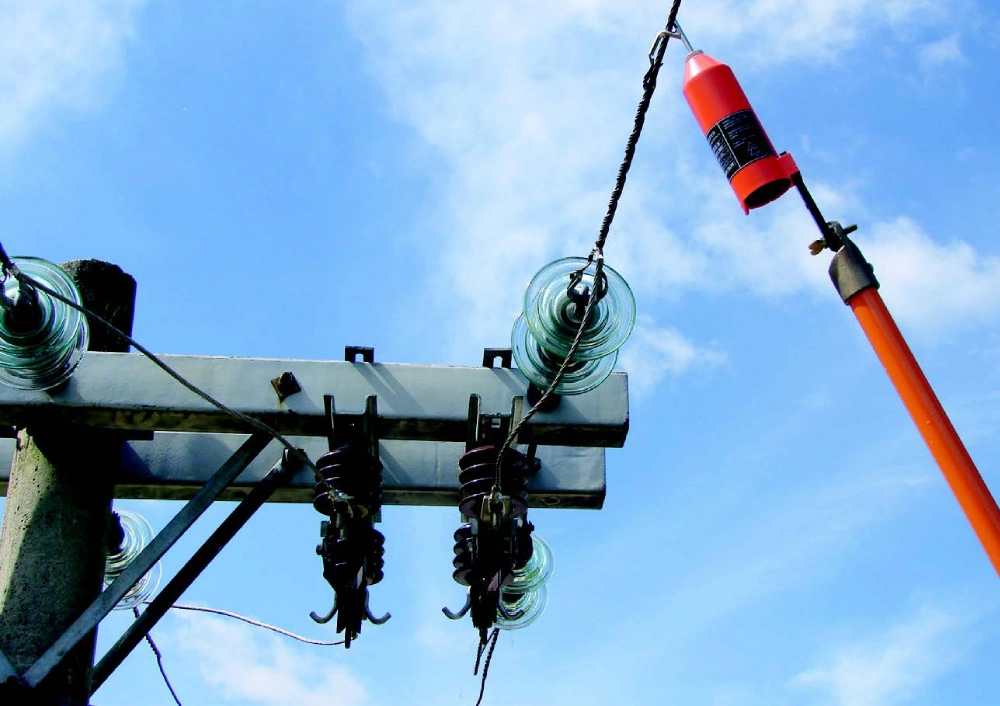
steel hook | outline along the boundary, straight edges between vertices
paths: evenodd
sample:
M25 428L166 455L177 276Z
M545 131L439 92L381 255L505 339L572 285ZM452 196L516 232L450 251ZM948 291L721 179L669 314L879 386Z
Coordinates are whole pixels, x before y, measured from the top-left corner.
M466 600L464 606L457 612L452 612L448 607L443 607L442 610L445 616L452 620L458 620L464 617L469 611L472 605L471 593L467 593Z
M370 622L376 625L381 625L391 618L391 614L388 612L384 614L381 618L374 617L370 609L369 604L370 595L366 590L364 611L365 615Z
M337 599L335 594L333 605L330 611L327 615L322 617L315 612L311 612L310 615L311 619L317 623L322 624L328 623L336 615L338 608Z

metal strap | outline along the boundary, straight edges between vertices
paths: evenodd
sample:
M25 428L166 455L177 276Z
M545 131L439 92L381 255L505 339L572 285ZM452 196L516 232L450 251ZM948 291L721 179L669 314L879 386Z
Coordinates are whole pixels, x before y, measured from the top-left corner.
M20 676L1 649L0 651L0 684L1 684L11 678L19 680Z
M92 683L92 692L97 690L166 613L173 604L253 515L270 497L276 489L288 481L302 465L286 451L281 459L266 476L231 513L151 602L94 668Z
M270 435L260 432L252 435L220 468L216 473L125 569L33 665L24 674L24 683L33 688L43 681L48 675L77 644L94 630L128 592L156 563L175 542L185 533L213 502L271 441Z

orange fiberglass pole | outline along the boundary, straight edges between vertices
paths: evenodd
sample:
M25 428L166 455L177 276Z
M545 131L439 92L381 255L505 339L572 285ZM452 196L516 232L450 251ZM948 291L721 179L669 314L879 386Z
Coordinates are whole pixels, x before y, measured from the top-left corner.
M694 49L676 22L673 31L688 48L682 91L746 214L775 200L795 185L823 237L809 246L814 256L826 248L835 253L830 269L831 277L842 298L852 309L916 425L984 547L996 571L1000 575L1000 510L878 293L872 267L847 235L856 228L826 221L804 183L791 154L776 152L730 67Z
M835 221L826 222L805 186L800 173L790 176L824 236L810 248L816 254L826 247L836 252L830 266L831 278L843 301L850 306L960 505L965 513L996 571L1000 575L1000 511L994 499L878 292L879 284L870 265L848 235L855 227L844 228Z
M870 287L851 297L848 302L918 429L965 513L996 570L1000 574L1000 510L902 335L876 288Z

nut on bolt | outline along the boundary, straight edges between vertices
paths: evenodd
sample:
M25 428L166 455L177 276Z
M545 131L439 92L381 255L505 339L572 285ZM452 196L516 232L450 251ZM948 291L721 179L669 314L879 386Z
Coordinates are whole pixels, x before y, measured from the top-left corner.
M283 402L288 397L301 391L301 388L293 373L285 371L279 376L270 381L278 397L279 402Z

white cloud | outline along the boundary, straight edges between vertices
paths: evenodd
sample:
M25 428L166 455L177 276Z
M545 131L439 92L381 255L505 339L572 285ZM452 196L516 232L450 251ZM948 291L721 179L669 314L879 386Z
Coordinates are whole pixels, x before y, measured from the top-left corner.
M724 352L695 345L676 329L639 325L635 329L630 340L619 359L620 366L628 372L631 393L639 395L646 394L654 389L665 376L681 374L694 366L712 366L724 363L728 358Z
M944 245L935 242L914 222L906 217L889 222L876 223L870 230L871 235L859 240L866 257L875 267L875 273L882 286L881 292L895 318L902 324L924 332L953 330L973 324L995 319L1000 312L1000 256L983 256L967 243L957 240Z
M879 468L868 466L860 473L838 474L828 483L799 490L758 503L755 511L742 521L737 521L740 510L729 515L731 526L720 538L703 546L698 562L684 570L683 577L665 597L664 605L690 607L674 627L681 637L701 634L707 626L734 612L773 596L824 578L855 545L859 538L874 524L885 521L902 502L923 489L932 477L924 471L904 468ZM789 428L766 440L773 444L792 429L801 427L801 419L792 421ZM740 457L748 465L755 464L754 453L743 453ZM816 556L825 556L824 562L817 563Z
M919 61L922 69L926 72L932 71L951 64L964 62L965 57L960 45L960 35L956 32L939 40L927 43L919 50Z
M100 100L104 82L121 61L125 45L132 39L137 16L144 0L35 0L28 2L0 1L0 91L0 149L11 150L49 118L51 113L61 110L79 111L88 109Z
M265 706L355 706L369 703L367 692L361 683L327 651L320 656L305 648L290 646L281 638L240 623L201 615L178 615L180 629L169 635L169 639L196 662L202 680L224 700L240 700Z
M882 633L835 649L825 664L800 672L791 682L793 686L817 690L829 698L823 702L838 706L888 706L905 702L920 689L954 667L963 655L955 636L969 619L954 612L925 604L912 615Z
M885 0L875 3L864 0L719 0L709 3L683 4L681 16L692 40L697 44L702 37L716 45L722 43L742 48L750 58L761 64L772 64L793 60L830 61L868 37L888 38L894 32L901 33L918 25L931 26L947 20L949 11L954 10L931 0Z
M712 264L711 277L702 283L702 288L723 290L744 289L765 297L785 296L810 289L820 291L830 287L825 258L813 258L808 255L808 244L818 237L815 225L796 195L792 194L747 218L734 206L734 199L730 193L716 189L693 190L698 202L691 246L701 250ZM831 213L841 212L850 200L848 196L817 183L809 188Z
M934 241L915 220L903 216L865 224L855 237L867 260L874 265L882 294L894 317L903 327L921 334L950 333L1000 318L1000 256L981 253L965 241L956 239L944 244ZM747 219L725 207L725 193L698 193L701 206L691 242L686 243L688 257L711 263L711 278L698 281L695 287L725 291L742 288L762 297L776 297L814 291L824 298L836 295L828 275L829 251L814 258L806 255L806 246L816 235L816 228L794 194ZM829 214L863 212L863 206L850 194L819 184L810 188ZM655 259L644 260L646 268L660 266Z

